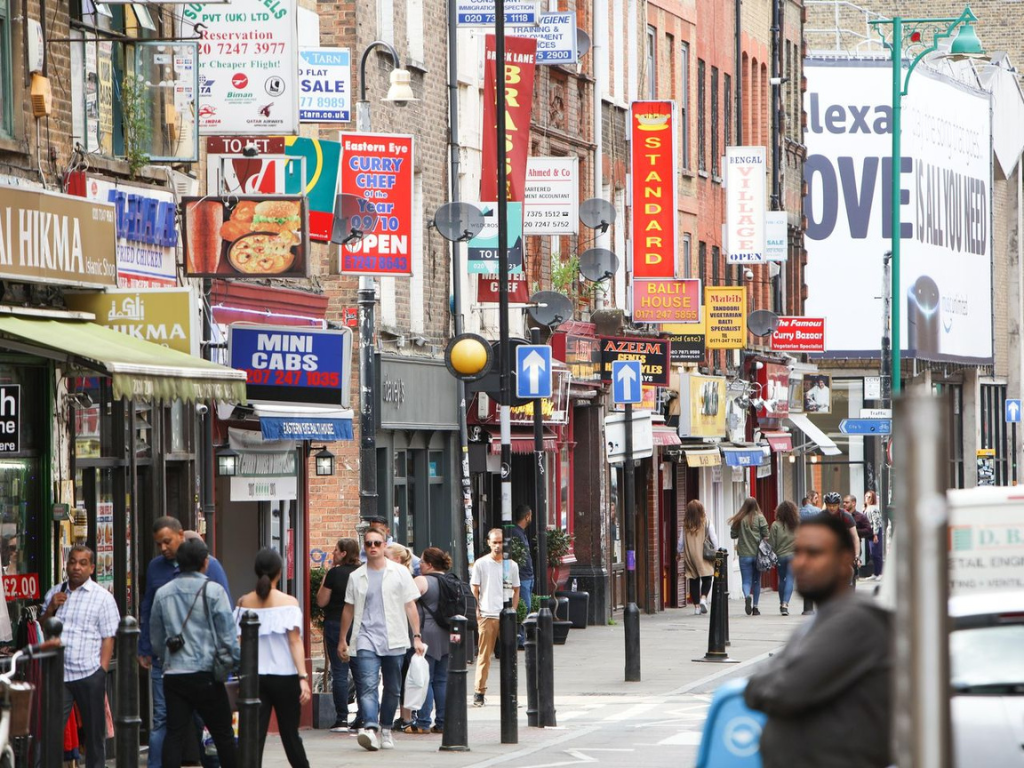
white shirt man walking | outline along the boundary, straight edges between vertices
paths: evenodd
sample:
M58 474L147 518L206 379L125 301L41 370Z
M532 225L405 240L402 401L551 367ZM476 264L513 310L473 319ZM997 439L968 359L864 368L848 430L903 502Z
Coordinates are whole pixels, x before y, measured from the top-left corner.
M503 556L503 530L495 527L488 534L489 555L475 560L471 577L471 589L477 602L478 648L475 683L474 706L484 706L490 662L499 634L499 620L506 596L510 596L513 610L517 609L520 590L520 580L518 566L514 560L504 561ZM506 561L509 569L506 576L504 569Z
M56 616L63 624L62 642L65 646L64 669L64 719L65 725L74 703L78 704L86 735L86 768L102 768L105 764L106 720L105 715L106 676L114 648L115 638L120 616L115 600L108 591L91 579L95 567L93 551L84 545L76 545L70 549L66 566L68 580L51 588L44 598L44 618Z
M353 571L349 578L341 621L338 654L343 661L352 660L360 711L364 724L357 737L359 744L369 751L394 748L391 726L399 703L402 664L409 644L410 627L416 652L421 655L427 650L421 639L417 603L420 593L409 570L400 564L387 559L384 553L386 538L379 530L372 528L365 533L364 544L366 563ZM350 656L350 647L347 641L349 627L352 627L352 644L356 655ZM378 698L378 683L383 678L383 696Z

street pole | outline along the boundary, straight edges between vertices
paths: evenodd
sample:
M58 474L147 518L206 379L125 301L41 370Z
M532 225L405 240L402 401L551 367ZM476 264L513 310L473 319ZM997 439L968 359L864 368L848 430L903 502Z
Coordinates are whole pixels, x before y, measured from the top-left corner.
M782 211L781 172L781 131L783 114L781 103L782 54L781 37L781 0L772 0L771 53L772 117L772 147L771 152L772 168L771 211ZM774 265L778 268L778 273L772 279L773 308L776 314L784 314L783 297L784 271L782 263Z
M880 370L880 391L882 407L891 409L893 405L891 358L890 352L892 344L891 329L892 306L893 301L891 275L891 251L884 254L883 261L883 333L881 341ZM891 470L888 465L888 445L892 438L891 435L879 435L880 452L879 465L881 470L879 474L879 505L882 516L882 534L883 557L887 556L885 549L886 534L890 518L891 484Z
M895 397L901 391L901 301L900 284L901 196L901 123L903 31L901 17L891 19L893 31L893 40L890 48L892 72L892 129L890 179L891 231L891 264L890 280L891 302L891 347L890 351L891 365L891 391Z
M626 402L624 424L624 497L623 522L626 540L626 573L627 603L624 612L625 654L625 682L637 682L641 680L640 645L640 618L637 604L636 565L635 486L635 470L633 458L633 405Z

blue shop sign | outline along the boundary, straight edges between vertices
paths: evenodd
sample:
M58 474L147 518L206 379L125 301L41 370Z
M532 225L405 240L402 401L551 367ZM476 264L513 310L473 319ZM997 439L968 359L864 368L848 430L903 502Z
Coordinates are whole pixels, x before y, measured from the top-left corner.
M233 324L229 332L229 354L231 367L247 372L247 399L256 402L277 402L347 406L349 398L352 342L350 329L331 330L246 324Z
M261 430L264 440L277 440L282 439L320 441L328 442L353 439L352 418L319 418L299 416L289 417L277 417L261 416L260 421Z
M764 457L764 453L760 448L742 449L727 449L723 448L722 450L726 465L734 467L756 467L761 465Z

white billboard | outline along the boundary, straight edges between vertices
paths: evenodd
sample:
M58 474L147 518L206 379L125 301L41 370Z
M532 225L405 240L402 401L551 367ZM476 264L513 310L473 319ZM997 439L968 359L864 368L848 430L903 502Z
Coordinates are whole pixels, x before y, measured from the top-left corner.
M732 146L726 148L726 239L727 260L728 264L751 263L763 263L765 259L765 224L766 202L765 174L766 170L766 151L764 147L748 146Z
M909 356L927 360L978 363L992 360L991 240L991 97L919 68L911 76L909 94L902 99L901 226L901 286L895 297L901 312L901 347ZM888 60L805 60L805 97L807 161L805 167L808 265L804 276L809 290L805 313L826 318L828 356L878 356L882 331L883 254L890 248L891 88L891 69Z

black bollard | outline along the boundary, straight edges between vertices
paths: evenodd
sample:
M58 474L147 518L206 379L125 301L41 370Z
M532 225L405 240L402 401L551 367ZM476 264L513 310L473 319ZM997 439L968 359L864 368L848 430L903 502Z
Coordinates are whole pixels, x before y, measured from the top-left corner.
M45 651L40 657L41 685L38 694L42 702L40 742L42 768L60 768L63 764L63 738L64 726L63 709L64 687L64 648L62 644L56 648ZM63 631L63 623L54 616L41 623L45 640L60 639Z
M444 726L440 751L470 751L468 744L467 711L467 649L470 639L466 616L457 615L450 620L450 638L446 705Z
M517 699L517 634L516 611L510 607L505 607L500 614L499 623L499 643L501 651L500 666L500 698L501 744L518 744Z
M806 597L803 597L803 606L802 615L812 615L815 611L814 606L814 602Z
M523 623L526 637L525 644L525 657L527 681L527 715L529 727L539 727L538 700L537 633L537 613L530 613Z
M252 611L245 611L241 619L241 652L238 679L239 683L238 699L239 765L248 767L260 765L259 742L259 713L260 707L258 674L259 662L258 632L260 623L257 614Z
M728 610L726 610L724 619L725 623L725 646L727 647L731 646L730 631L730 618ZM729 605L730 593L726 590L724 603L727 607Z
M126 616L119 623L116 638L116 691L114 725L115 723L115 756L117 768L139 768L139 737L141 725L137 652L140 632L138 623L132 616Z
M557 727L554 704L553 623L554 619L551 607L554 603L552 598L542 596L537 621L537 683L539 703L539 726L544 727Z
M715 567L710 616L708 642L708 651L702 659L693 659L700 662L737 663L739 661L730 659L727 653L726 648L728 629L728 610L727 571L728 555L727 550L719 549L716 553L714 562Z

